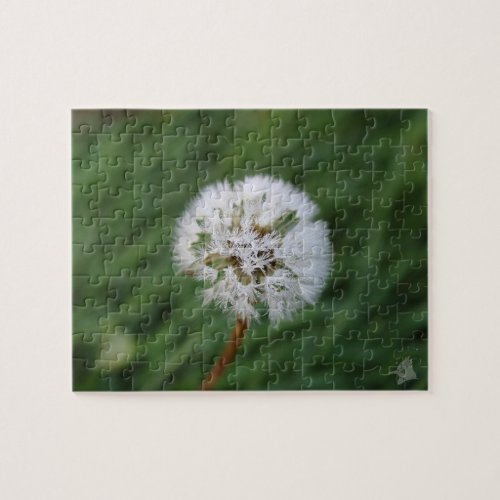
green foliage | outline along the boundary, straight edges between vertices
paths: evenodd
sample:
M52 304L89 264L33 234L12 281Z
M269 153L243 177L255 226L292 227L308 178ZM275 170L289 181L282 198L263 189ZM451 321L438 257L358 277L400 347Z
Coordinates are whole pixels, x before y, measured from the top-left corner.
M195 194L205 186L223 178L236 180L255 173L273 175L300 186L314 199L331 230L334 255L330 278L320 300L277 328L270 328L265 317L250 326L235 362L221 380L219 389L427 389L427 113L423 110L232 110L119 111L84 110L73 112L73 361L75 390L143 390L198 389L226 343L235 319L214 308L202 308L200 292L204 284L174 273L171 244L176 221ZM417 378L398 384L397 366L409 357Z
M297 225L298 221L297 213L294 211L289 211L277 219L272 229L278 233L282 236L286 235L286 233L290 231L293 227Z

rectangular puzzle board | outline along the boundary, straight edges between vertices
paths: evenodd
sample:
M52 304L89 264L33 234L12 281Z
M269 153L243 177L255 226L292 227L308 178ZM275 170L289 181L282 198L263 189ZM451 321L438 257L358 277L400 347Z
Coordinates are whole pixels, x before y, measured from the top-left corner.
M419 109L133 110L81 110L72 112L73 290L73 389L79 391L198 390L206 387L215 366L223 367L209 388L224 390L427 390L427 111ZM228 181L223 191L230 198L239 187L256 185L256 175L268 181L270 210L280 205L280 181L287 193L300 193L318 209L314 220L299 220L301 207L289 210L267 225L254 217L249 233L261 247L248 257L248 248L255 243L243 239L240 215L232 217L226 247L216 247L215 226L192 246L185 244L187 252L196 250L205 272L215 273L210 279L227 283L235 272L235 286L252 286L256 295L245 304L259 315L243 324L240 287L213 291L215 281L200 279L200 268L181 269L177 257L181 226L178 221L188 212L209 209L205 193L213 193L214 207L224 197L219 182ZM268 285L289 267L279 256L286 237L301 228L296 240L303 265L275 287L276 293L290 291L282 303L291 315L275 323L271 314L279 308ZM327 228L330 262L320 271L311 264L325 248L316 243L306 250L311 229L318 219ZM315 279L314 301L305 301L307 279ZM247 275L243 269L253 257L260 262ZM233 339L237 322L242 326L238 340ZM235 352L224 358L232 344ZM214 301L203 301L210 292ZM258 190L250 188L250 198Z

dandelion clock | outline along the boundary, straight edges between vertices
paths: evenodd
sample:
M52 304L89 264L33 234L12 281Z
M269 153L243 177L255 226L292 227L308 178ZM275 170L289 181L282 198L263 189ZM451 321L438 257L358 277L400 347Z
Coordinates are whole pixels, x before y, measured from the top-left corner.
M223 354L203 383L203 389L211 389L216 385L227 364L231 363L251 321L268 321L275 327L282 320L290 319L307 304L314 304L324 287L332 260L331 243L326 222L318 219L318 208L307 194L288 183L274 177L261 175L248 177L233 184L226 181L216 183L204 189L188 206L178 221L175 234L174 257L178 270L204 283L203 306L213 304L234 318L235 325ZM258 313L258 304L265 306L265 314Z

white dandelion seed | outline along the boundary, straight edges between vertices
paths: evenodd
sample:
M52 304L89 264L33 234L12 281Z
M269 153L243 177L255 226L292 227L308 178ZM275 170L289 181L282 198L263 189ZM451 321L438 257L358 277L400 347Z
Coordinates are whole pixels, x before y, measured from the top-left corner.
M213 303L224 311L235 313L238 319L246 324L253 318L258 318L256 304L261 303L267 306L269 319L274 326L281 320L290 318L307 303L312 304L317 300L323 288L330 269L332 254L328 228L324 221L316 220L319 210L308 195L286 182L269 176L257 175L231 185L226 181L206 187L188 206L184 214L178 221L175 234L174 260L180 270L205 283L203 305Z

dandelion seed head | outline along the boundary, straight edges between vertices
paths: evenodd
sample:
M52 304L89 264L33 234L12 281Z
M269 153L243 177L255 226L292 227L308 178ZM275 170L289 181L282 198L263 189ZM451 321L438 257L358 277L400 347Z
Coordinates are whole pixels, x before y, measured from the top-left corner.
M292 185L281 180L268 176L259 175L246 178L231 185L227 180L205 187L188 206L183 215L178 221L175 233L174 258L177 268L205 283L203 294L203 305L213 304L225 311L233 311L239 318L251 319L259 316L256 306L259 302L266 305L270 321L275 325L281 320L291 318L294 312L304 307L305 303L314 303L319 297L330 269L332 255L328 229L324 221L316 220L319 210L309 196Z

